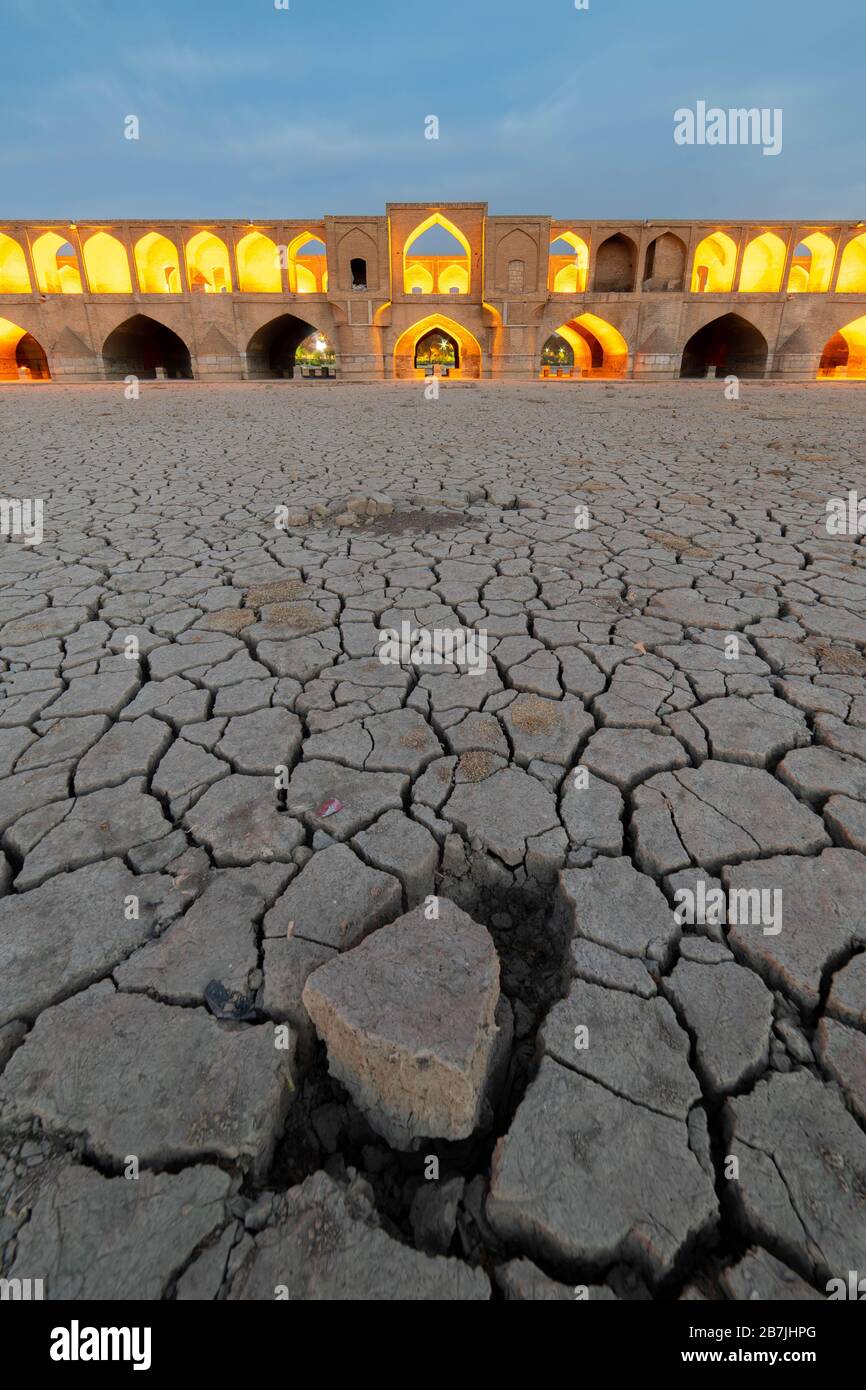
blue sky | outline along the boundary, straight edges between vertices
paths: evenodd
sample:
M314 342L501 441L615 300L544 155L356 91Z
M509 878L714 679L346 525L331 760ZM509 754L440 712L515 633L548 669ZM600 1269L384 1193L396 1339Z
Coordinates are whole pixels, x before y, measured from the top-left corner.
M290 0L289 11L277 11L272 0L0 0L0 48L4 52L0 169L0 218L245 217L254 219L382 212L386 201L488 201L492 213L548 213L561 218L866 218L866 163L858 114L866 48L866 2L851 0L589 0L588 11L576 11L573 0L443 0L425 5L384 0ZM764 157L756 146L684 147L673 143L673 111L701 100L722 107L782 107L784 140L778 157ZM123 121L131 113L140 119L140 140L123 139ZM424 140L424 119L439 117L440 139Z

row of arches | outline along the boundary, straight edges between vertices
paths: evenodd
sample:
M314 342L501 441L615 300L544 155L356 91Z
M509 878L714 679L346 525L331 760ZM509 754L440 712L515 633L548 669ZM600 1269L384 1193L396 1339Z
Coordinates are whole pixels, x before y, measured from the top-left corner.
M113 329L102 344L101 355L105 375L110 379L122 379L132 374L142 380L153 380L161 376L171 380L193 379L192 357L188 346L174 330L148 315L135 314ZM319 369L332 367L336 355L326 336L311 324L291 314L281 314L261 327L251 336L246 349L247 375L255 379L292 377L297 368ZM45 351L32 335L4 318L0 318L0 380L50 380L49 365Z
M837 251L834 241L822 232L808 234L794 249L785 289L787 293L826 293L830 290ZM731 293L736 275L738 251L735 241L724 232L714 232L703 239L695 250L689 287L692 293ZM780 293L787 259L787 245L777 234L768 232L752 238L744 250L737 288L739 292ZM615 233L600 243L594 259L593 289L597 292L633 292L637 285L637 244L625 233ZM588 285L590 258L588 244L573 232L562 232L550 245L548 289L553 293L570 294L584 293ZM682 291L685 287L687 248L681 238L668 231L653 239L645 253L641 290ZM842 293L866 293L866 232L852 238L843 248L835 291Z
M762 378L766 373L770 345L758 328L740 315L729 313L712 320L694 333L683 346L679 370L680 378L693 379L731 375L746 378ZM626 342L612 326L593 315L584 315L557 329L544 343L541 355L541 376L621 376L626 369L628 350ZM866 318L866 314L842 328L824 344L817 373L818 380L842 377L848 380L866 380Z
M90 293L132 294L134 267L138 290L147 294L179 294L184 289L177 245L161 232L149 231L134 243L131 262L123 243L109 232L95 232L80 244L84 275L74 246L58 232L45 232L33 241L30 250L38 291L47 294L81 294L86 286ZM328 288L326 249L321 239L305 231L281 248L271 238L255 230L244 235L235 245L235 273L226 243L214 233L203 230L190 237L184 245L185 274L189 290L194 293L217 293L238 290L253 292L325 293ZM0 294L30 294L32 286L24 250L14 238L0 232ZM353 272L363 276L365 268L353 265Z
M105 375L116 380L133 374L142 379L192 379L192 355L182 338L166 325L146 315L135 314L112 330L103 344L101 355ZM758 378L765 375L770 350L766 339L756 326L738 314L726 313L698 329L682 349L679 374L683 378L703 378L710 375ZM563 324L542 344L540 375L614 378L626 374L629 347L617 328L589 312ZM432 315L409 327L399 338L394 349L394 375L400 379L438 369L460 376L477 377L481 375L482 349L470 330L448 317ZM245 349L247 375L254 379L292 377L297 367L330 367L336 356L326 337L308 322L290 314L280 314L255 331ZM0 379L47 380L50 376L46 352L33 336L23 328L0 317ZM824 346L818 370L818 379L843 378L866 381L866 314L834 333Z

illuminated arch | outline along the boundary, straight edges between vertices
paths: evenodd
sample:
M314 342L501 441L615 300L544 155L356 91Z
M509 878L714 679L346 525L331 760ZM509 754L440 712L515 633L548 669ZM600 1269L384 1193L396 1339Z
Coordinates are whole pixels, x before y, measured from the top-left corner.
M595 377L619 377L626 373L628 361L628 345L622 334L611 324L593 313L586 313L558 327L554 333L568 343L573 352L575 368L580 370L583 374Z
M574 263L562 266L554 275L552 287L553 292L575 294L581 292L580 271Z
M552 369L555 372L565 369L568 375L572 375L575 369L581 374L590 374L592 367L592 352L588 339L567 323L549 336L542 347L541 361L542 375L549 375Z
M818 379L841 378L849 380L866 380L866 314L852 321L837 332L824 346L818 372Z
M691 287L692 293L726 293L731 291L736 267L737 247L733 239L723 232L716 232L704 238L697 247L694 254Z
M232 280L228 250L223 240L211 232L203 230L187 240L185 249L189 287L192 292L206 293L231 292Z
M741 377L759 378L764 376L768 357L768 344L762 333L750 322L738 314L729 313L715 318L693 333L683 348L679 375L683 378L705 378L712 368L715 376L723 376L729 373Z
M799 292L824 293L829 289L831 280L836 248L832 239L819 231L804 238L796 248L792 261L787 288L788 293Z
M846 244L842 256L839 275L836 288L837 292L861 293L866 292L866 232L852 239Z
M437 327L429 330L418 339L415 344L413 363L415 367L442 365L458 370L461 364L459 343L452 335Z
M0 380L45 380L50 379L47 357L43 348L27 330L4 318L0 318Z
M132 294L132 287L129 266L126 250L122 243L111 234L101 231L91 235L82 245L82 251L90 293Z
M170 379L191 379L193 375L189 350L181 338L164 324L147 315L135 314L118 325L107 337L102 348L102 358L108 378L122 378L128 375L135 375L143 379L155 379L159 368Z
M461 294L469 294L470 282L471 248L468 240L459 228L445 216L437 212L420 223L408 236L403 246L404 293L409 293L422 282L413 278L413 273L423 266L433 281L433 289L422 288L424 293L450 293L452 289ZM458 243L463 252L462 258L455 255L412 257L411 250L417 241L434 226L440 226Z
M775 233L764 233L749 242L744 253L739 283L739 292L764 293L777 293L780 289L785 266L786 252L785 243Z
M272 239L260 232L250 232L237 243L236 254L239 290L243 292L282 292L282 280L278 248Z
M404 278L405 292L410 293L419 292L423 294L433 294L435 286L433 276L430 270L419 262L406 267Z
M134 256L140 289L144 293L182 293L178 249L168 237L156 232L149 232L139 239L134 248Z
M82 294L82 282L77 258L74 249L67 239L55 232L45 232L33 244L31 250L39 290L44 293Z
M327 254L325 244L321 237L308 231L304 231L295 237L289 244L287 250L287 273L290 292L301 294L326 293L328 288ZM316 245L322 248L321 252L304 255L304 249L310 245Z
M589 249L587 243L578 235L569 230L558 234L550 243L548 267L548 288L554 293L583 293L586 287L589 259ZM558 252L553 249L560 243L564 243L571 248L571 252Z
M5 234L0 234L0 293L9 294L25 294L31 291L30 279L23 249L17 241Z
M476 378L480 376L482 355L480 345L472 332L467 328L444 315L434 314L414 324L402 333L395 344L393 358L395 377L402 378L424 377L424 369L415 366L417 343L433 330L439 331L445 338L453 340L457 347L459 358L459 367L453 372L455 376Z
M442 269L438 278L438 292L443 293L450 293L454 291L461 294L469 294L469 272L467 267L459 263L452 263Z

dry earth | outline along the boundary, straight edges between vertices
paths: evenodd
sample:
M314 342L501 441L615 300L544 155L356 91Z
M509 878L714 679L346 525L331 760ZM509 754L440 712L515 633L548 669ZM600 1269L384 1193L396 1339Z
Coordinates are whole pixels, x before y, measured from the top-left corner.
M448 386L431 402L419 387L321 385L145 386L135 402L117 386L0 390L0 496L44 499L44 542L0 547L0 1139L2 1275L45 1279L48 1298L575 1298L813 1298L866 1264L866 560L862 537L827 535L824 504L865 484L866 390L745 385L736 403L718 385ZM379 632L407 621L416 629L487 633L486 672L378 660ZM764 890L738 900L764 909L761 920L729 921L736 890ZM722 908L683 923L684 889Z

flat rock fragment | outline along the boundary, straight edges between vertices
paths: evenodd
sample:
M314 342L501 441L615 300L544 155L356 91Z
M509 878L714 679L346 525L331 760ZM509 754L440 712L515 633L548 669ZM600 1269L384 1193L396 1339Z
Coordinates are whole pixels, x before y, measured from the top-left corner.
M678 1257L712 1230L718 1214L713 1185L689 1147L686 1124L625 1099L546 1056L518 1109L507 1135L499 1140L494 1156L486 1216L499 1236L532 1258L561 1264L570 1261L601 1270L620 1260L635 1264L653 1282L669 1273Z
M729 1099L725 1104L728 1153L738 1159L739 1177L728 1185L738 1221L747 1238L770 1247L801 1276L821 1287L830 1277L847 1277L848 1270L861 1268L866 1241L866 1134L847 1110L836 1089L803 1070L788 1074L772 1073L745 1096Z
M346 845L335 844L316 853L264 917L264 937L298 937L338 951L352 950L369 934L401 914L402 897L399 879L370 867Z
M277 1049L272 1025L252 1026L229 1032L202 1010L173 1008L140 995L117 992L103 982L42 1013L0 1077L0 1100L12 1122L39 1121L48 1135L80 1136L93 1158L119 1166L132 1153L144 1168L220 1157L262 1175L267 1168L292 1095L292 1049Z
M227 1202L232 1185L229 1176L216 1167L195 1165L177 1174L142 1172L134 1182L123 1177L105 1178L93 1169L71 1165L42 1187L28 1221L19 1232L15 1259L7 1276L26 1278L37 1268L45 1281L45 1296L53 1300L161 1300L174 1277L201 1243L218 1233L228 1219Z

